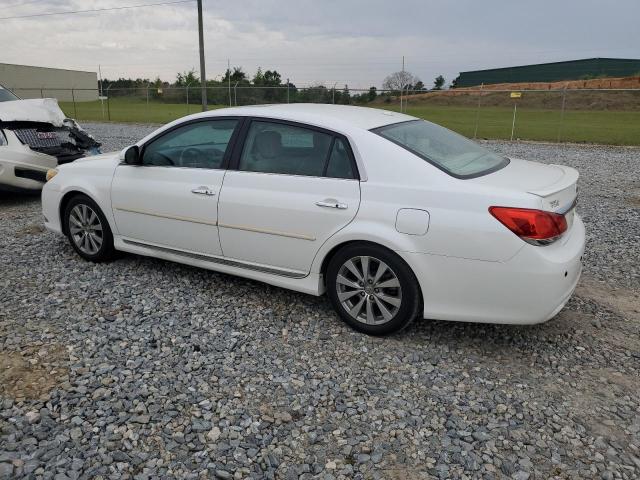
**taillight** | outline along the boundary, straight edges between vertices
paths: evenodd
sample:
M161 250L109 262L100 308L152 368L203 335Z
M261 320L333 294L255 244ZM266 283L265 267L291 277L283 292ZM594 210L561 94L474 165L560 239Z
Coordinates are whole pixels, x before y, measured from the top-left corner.
M558 239L567 229L567 223L564 215L540 210L519 208L491 206L488 210L494 217L510 230L525 241L535 245L546 245L551 243Z

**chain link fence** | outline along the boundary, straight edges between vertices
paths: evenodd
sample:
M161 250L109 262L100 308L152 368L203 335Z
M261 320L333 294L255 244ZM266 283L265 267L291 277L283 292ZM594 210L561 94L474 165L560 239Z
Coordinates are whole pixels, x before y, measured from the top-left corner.
M393 91L361 89L338 89L321 86L301 88L290 86L258 86L233 84L225 86L207 87L207 98L210 109L232 106L281 103L328 103L358 105L400 111L441 124L471 138L482 139L533 140L559 142L579 142L622 145L640 145L640 89L566 89L544 90L497 90L485 88L432 91ZM67 115L81 121L101 121L151 123L164 123L183 116L201 111L201 90L199 86L149 86L139 88L108 88L100 92L96 89L13 89L16 94L24 98L52 97L58 99L61 107Z

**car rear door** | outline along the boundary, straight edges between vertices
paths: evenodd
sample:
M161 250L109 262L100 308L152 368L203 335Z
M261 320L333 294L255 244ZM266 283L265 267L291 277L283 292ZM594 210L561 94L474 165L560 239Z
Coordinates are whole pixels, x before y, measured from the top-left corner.
M112 185L112 206L118 233L128 242L155 245L177 250L213 255L222 255L218 234L217 219L217 204L226 168L239 122L238 118L208 118L179 125L146 143L141 149L142 165L121 164L116 169Z
M314 256L325 241L351 221L359 208L360 190L357 168L347 139L335 133L309 126L274 120L252 119L246 123L230 169L226 174L219 201L219 235L224 256L231 259L269 267L284 274L303 275L309 272Z

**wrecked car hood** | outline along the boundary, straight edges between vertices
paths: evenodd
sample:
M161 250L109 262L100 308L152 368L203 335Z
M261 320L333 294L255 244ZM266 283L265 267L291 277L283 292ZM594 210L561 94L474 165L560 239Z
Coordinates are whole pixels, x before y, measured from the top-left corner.
M60 108L56 100L51 98L45 98L43 99L33 99L19 100L0 102L0 121L5 122L17 122L22 121L48 123L59 128L65 126L66 116Z
M7 132L12 132L23 145L27 145L32 151L57 157L59 164L70 162L82 157L99 153L100 144L87 132L80 127L75 120L66 117L55 99L48 98L42 99L15 100L0 102L0 128Z

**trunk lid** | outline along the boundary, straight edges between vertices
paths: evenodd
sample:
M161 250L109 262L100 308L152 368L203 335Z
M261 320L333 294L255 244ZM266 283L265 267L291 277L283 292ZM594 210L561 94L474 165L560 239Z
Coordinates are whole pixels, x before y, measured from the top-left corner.
M485 176L473 179L473 181L493 188L517 190L529 193L541 198L542 210L557 212L564 212L571 208L577 196L577 180L579 175L577 170L566 166L551 164L545 164L512 158L507 166L502 169Z

